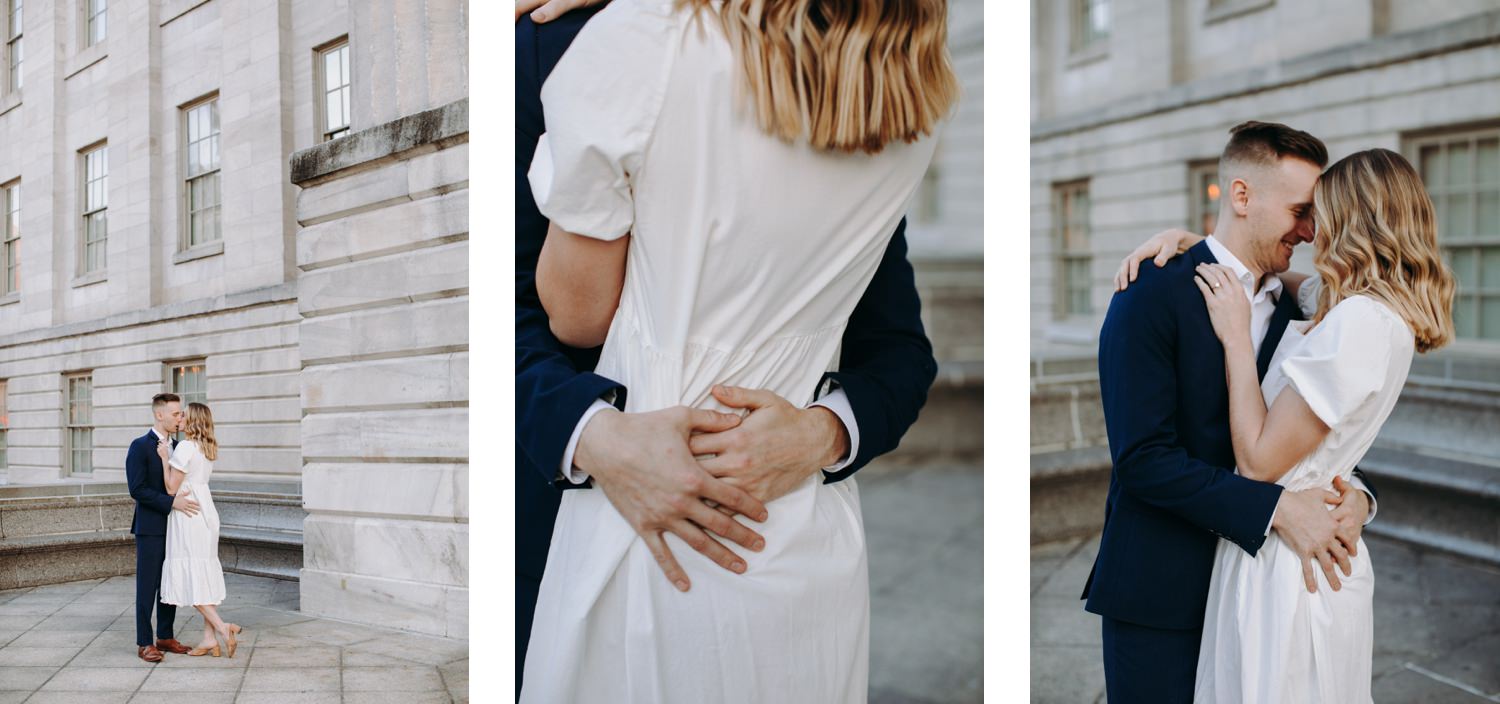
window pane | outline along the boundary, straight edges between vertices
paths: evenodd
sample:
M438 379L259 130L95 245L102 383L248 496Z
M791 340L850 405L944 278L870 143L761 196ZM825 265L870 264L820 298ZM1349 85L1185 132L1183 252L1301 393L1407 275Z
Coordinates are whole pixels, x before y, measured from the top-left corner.
M1475 256L1472 249L1459 249L1452 252L1451 265L1456 280L1461 291L1467 292L1478 284Z
M1480 275L1478 285L1489 291L1500 292L1500 247L1487 247L1482 249Z
M336 51L324 54L324 74L325 80L324 91L331 90L342 84L341 75L341 65Z
M1500 340L1500 296L1485 296L1482 301L1480 308L1481 316L1479 338L1489 340Z
M1500 189L1495 190L1483 191L1478 195L1478 218L1476 235L1488 241L1500 241Z
M1462 240L1472 239L1475 234L1473 223L1473 200L1471 195L1466 192L1450 194L1446 200L1446 210L1445 214L1447 222L1445 231L1452 238Z
M349 66L349 48L347 44L339 48L337 52L340 64L340 80L339 84L346 86L351 84L351 74Z
M337 90L326 95L326 107L325 105L327 124L325 129L330 130L340 127L344 124L342 113L342 98Z
M1477 146L1477 183L1493 187L1500 186L1500 138L1480 139Z
M341 126L348 126L351 122L352 113L350 107L350 102L352 91L347 86L340 91L341 101Z
M1472 156L1468 141L1450 143L1447 161L1445 184L1449 187L1472 184Z
M1438 144L1421 148L1419 157L1420 171L1423 180L1430 190L1444 185L1442 178L1443 173L1441 148Z

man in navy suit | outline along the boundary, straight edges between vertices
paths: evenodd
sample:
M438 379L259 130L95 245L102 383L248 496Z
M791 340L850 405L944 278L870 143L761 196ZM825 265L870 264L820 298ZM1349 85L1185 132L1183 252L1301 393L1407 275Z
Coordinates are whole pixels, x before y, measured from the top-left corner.
M827 482L844 480L878 455L892 450L916 418L936 374L936 364L920 318L920 306L901 222L870 285L851 316L841 347L840 370L824 375L814 407L798 408L771 392L749 389L717 389L714 396L727 405L752 411L742 420L708 411L678 408L648 413L622 413L627 388L592 372L600 352L565 348L552 334L535 289L535 265L549 226L532 199L527 174L543 124L540 89L547 76L594 10L565 11L585 3L564 0L541 9L551 21L541 24L518 16L516 106L517 426L517 684L518 692L536 598L560 498L560 490L598 485L641 535L677 532L683 518L699 523L706 496L740 492L736 511L754 519L764 515L764 504L788 491L810 474L821 470ZM735 553L713 539L694 541L678 535L725 568L737 571ZM691 459L702 447L718 447L718 457L701 464ZM757 535L718 535L753 550ZM669 555L657 557L669 577L682 572Z
M175 606L160 602L159 596L165 552L167 519L171 511L178 510L190 516L198 512L199 504L187 496L174 496L166 493L162 461L158 453L159 443L166 442L176 443L170 437L180 430L185 419L178 395L162 392L151 399L155 423L147 433L133 441L129 447L125 466L129 492L136 504L131 530L136 542L136 593L135 608L138 657L147 662L161 662L164 651L180 654L187 653L189 649L174 638ZM154 607L156 614L156 637L153 642L151 616Z
M1223 354L1194 280L1198 263L1221 263L1235 270L1252 303L1252 338L1258 340L1259 371L1262 377L1289 321L1300 316L1293 294L1283 294L1276 274L1287 271L1295 246L1312 240L1312 190L1328 156L1324 145L1312 135L1274 123L1247 122L1235 128L1220 161L1222 193L1217 233L1161 267L1141 267L1137 281L1112 299L1100 336L1099 359L1101 391L1113 464L1099 553L1083 593L1088 611L1101 615L1107 696L1111 704L1191 702L1214 551L1222 537L1254 556L1273 529L1302 557L1307 589L1317 589L1312 562L1319 563L1330 587L1338 589L1337 564L1349 575L1349 558L1372 504L1365 491L1348 488L1335 495L1319 488L1297 493L1235 475Z

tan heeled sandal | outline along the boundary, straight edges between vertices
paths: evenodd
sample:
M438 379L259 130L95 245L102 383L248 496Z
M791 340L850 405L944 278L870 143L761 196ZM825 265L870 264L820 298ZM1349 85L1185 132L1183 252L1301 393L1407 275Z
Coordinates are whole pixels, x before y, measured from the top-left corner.
M200 647L195 647L187 652L186 655L195 657L207 655L211 653L214 657L221 657L221 652L220 647L217 643L210 648Z
M239 625L233 624L226 624L226 630L229 634L226 639L227 643L227 657L233 658L237 648L237 634L241 633L243 629Z

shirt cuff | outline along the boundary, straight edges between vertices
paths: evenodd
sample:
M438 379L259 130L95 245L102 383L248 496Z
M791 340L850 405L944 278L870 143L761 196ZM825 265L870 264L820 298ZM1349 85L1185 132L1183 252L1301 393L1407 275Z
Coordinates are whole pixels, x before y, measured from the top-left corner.
M1356 489L1366 494L1369 504L1369 512L1363 524L1367 527L1374 519L1376 514L1377 504L1375 497L1368 489L1365 483L1356 475L1351 477L1351 485Z
M822 468L827 472L836 472L841 471L850 465L858 455L859 441L859 433L853 410L846 393L843 389L835 387L828 393L810 405L825 407L834 413L843 424L849 436L849 444L848 451L844 458L832 466Z
M574 430L563 454L560 475L573 484L580 485L588 481L589 475L585 472L573 466L574 455L583 430L594 415L601 411L615 409L613 405L603 400L595 400L581 417Z

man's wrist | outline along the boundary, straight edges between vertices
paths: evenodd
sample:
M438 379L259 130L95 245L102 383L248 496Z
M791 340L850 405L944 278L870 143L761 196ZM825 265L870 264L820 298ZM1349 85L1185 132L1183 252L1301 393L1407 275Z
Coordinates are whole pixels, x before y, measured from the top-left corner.
M806 411L814 413L824 431L820 434L827 439L824 454L819 457L819 468L834 466L843 460L849 453L849 437L848 432L839 416L831 409L824 406L812 406Z
M598 478L608 473L608 462L598 462L597 451L599 445L610 433L610 426L624 415L620 410L611 407L594 413L587 421L580 435L578 443L573 455L572 464L592 477Z

